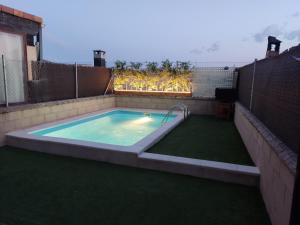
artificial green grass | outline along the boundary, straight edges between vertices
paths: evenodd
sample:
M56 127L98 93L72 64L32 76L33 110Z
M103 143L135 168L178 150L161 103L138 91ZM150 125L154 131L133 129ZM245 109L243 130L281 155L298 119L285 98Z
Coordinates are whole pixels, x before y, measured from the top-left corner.
M55 156L7 147L2 147L0 151L0 222L9 225L93 225L97 224L106 225L185 225L270 225L269 220L259 192L256 188L207 180L185 176L152 171L72 158Z
M191 115L189 118L173 130L164 138L147 151L149 152L163 154L193 158L225 162L246 165L254 165L247 151L233 122L216 118L213 116L199 116Z

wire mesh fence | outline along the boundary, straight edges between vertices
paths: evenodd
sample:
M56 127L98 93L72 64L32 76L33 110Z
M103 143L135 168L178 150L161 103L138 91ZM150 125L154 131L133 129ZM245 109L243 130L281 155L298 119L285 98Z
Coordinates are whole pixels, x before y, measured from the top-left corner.
M1 66L0 71L0 104L2 105L6 105L6 106L10 103L20 103L25 101L26 97L26 90L27 88L25 80L24 73L23 61L21 60L17 60L7 59L3 56L2 55L0 65Z
M162 95L168 95L172 94L177 95L212 98L215 97L215 88L235 88L237 74L235 71L235 67L221 66L230 64L234 65L239 63L228 62L181 62L179 61L173 62L166 60L160 63L156 62L136 62L116 61L114 69L115 78L114 85L114 89L116 92L129 93L156 95L159 93ZM219 66L213 66L218 63L221 65ZM203 66L210 64L211 66Z
M99 95L103 95L111 78L111 70L106 68L74 64L62 64L45 61L33 62L29 63L30 69L24 61L20 60L13 60L3 57L0 61L0 106L6 106L16 104L31 102L41 102L76 98L81 97L86 97ZM106 92L111 94L111 89Z
M140 63L131 63L123 68L129 73L124 74L119 73L112 82L111 77L111 69L73 63L57 63L46 61L36 61L28 63L21 60L12 60L4 57L4 60L0 60L0 105L4 106L21 103L34 102L42 102L100 95L104 94L104 92L111 93L113 86L116 91L130 91L137 94L140 92L154 93L156 95L170 95L202 97L215 97L215 88L231 88L235 87L235 68L224 66L203 66L203 63L187 62L174 62L166 61L162 64L150 62ZM141 66L137 69L132 66ZM222 62L227 66L229 63Z
M190 60L184 61L170 61L168 60L170 64L171 62L172 67L179 67L182 62L187 63L191 69L195 68L212 67L235 67L235 68L244 66L252 62L253 61L194 61ZM161 67L164 61L166 61L166 60L160 61L162 62L156 61L136 61L132 62L132 61L121 60L117 60L115 61L106 61L106 65L111 68L115 68L117 62L121 62L125 63L124 68L131 68L135 65L140 64L140 69L147 69L147 64L152 63L156 63L157 67ZM84 62L87 63L89 62Z
M5 105L6 103L6 98L7 100L6 93L6 89L5 91L6 86L5 85L6 81L5 80L4 72L3 68L4 70L3 59L1 55L0 64L0 105Z
M193 70L192 77L192 93L193 97L215 97L215 89L218 88L235 88L236 86L237 73L235 67L198 67Z

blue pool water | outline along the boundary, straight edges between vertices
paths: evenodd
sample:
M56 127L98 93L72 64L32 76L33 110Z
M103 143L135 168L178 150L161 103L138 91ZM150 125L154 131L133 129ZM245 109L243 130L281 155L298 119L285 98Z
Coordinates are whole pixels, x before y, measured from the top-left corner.
M129 146L136 143L159 128L161 126L161 122L165 114L159 113L151 113L150 115L146 115L142 112L126 111L120 110L113 111L88 117L41 130L30 132L34 135L81 140L123 146ZM171 115L167 122L172 121L175 117L175 115Z

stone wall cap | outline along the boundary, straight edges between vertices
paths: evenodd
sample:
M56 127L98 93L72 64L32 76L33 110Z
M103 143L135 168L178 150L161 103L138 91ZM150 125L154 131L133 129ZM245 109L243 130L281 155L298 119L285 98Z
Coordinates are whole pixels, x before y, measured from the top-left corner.
M244 115L257 131L257 132L261 134L267 143L267 144L271 146L275 153L278 157L286 166L293 175L297 174L296 173L297 159L297 154L294 152L283 142L266 127L259 119L246 108L241 104L238 102L236 102L236 107L238 107L241 113Z
M114 95L102 95L100 96L86 97L74 99L69 99L53 101L44 102L36 103L29 103L31 104L25 103L20 105L16 105L7 107L0 107L0 114L12 112L16 111L25 110L43 107L48 106L58 105L70 103L86 101L86 100L90 100L106 98L114 97Z

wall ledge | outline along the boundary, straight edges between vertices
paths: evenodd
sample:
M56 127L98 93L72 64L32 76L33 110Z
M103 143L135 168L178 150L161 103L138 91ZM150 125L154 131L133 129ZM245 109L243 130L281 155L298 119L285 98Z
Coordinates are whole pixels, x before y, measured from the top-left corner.
M214 101L215 99L216 98L208 97L194 97L178 96L161 96L141 95L127 94L125 95L115 95L115 97L120 98L124 97L126 98L130 97L141 98L147 98L164 99L174 99L191 100L199 100Z
M116 95L100 95L102 96L85 97L74 99L69 99L53 101L36 103L24 104L17 105L13 105L8 107L4 107L0 106L0 114L5 113L30 109L33 109L48 106L58 105L84 101L97 99L114 97Z
M285 144L268 129L258 118L242 105L238 102L236 102L236 106L240 112L244 115L257 131L257 132L261 134L262 136L266 141L274 150L274 151L281 161L286 165L290 172L294 175L296 174L297 160L297 154L295 153Z

